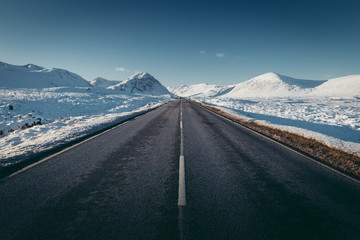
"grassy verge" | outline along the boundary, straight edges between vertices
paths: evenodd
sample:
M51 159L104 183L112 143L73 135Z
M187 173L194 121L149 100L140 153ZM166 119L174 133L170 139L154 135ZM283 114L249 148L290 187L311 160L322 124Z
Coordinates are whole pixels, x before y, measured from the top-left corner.
M360 154L354 153L329 145L314 138L307 137L302 135L277 128L265 125L255 121L249 121L243 118L230 114L215 107L192 101L195 103L207 109L231 120L255 131L271 138L303 153L306 155L311 157L348 175L360 180Z

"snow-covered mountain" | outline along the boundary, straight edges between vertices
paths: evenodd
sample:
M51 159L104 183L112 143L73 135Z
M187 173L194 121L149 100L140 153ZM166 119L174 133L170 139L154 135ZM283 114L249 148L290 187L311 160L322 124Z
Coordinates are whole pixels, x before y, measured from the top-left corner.
M330 79L321 85L317 87L312 91L311 95L322 96L339 96L343 97L356 96L360 96L360 75L349 75L351 76L347 76L338 78Z
M92 86L100 88L107 88L109 87L117 84L121 82L114 80L108 80L101 77L98 77L94 79L94 80L90 82Z
M63 87L92 87L89 82L84 79L78 75L74 73L70 72L66 70L53 68L49 69L34 65L33 64L29 64L22 66L13 65L1 62L0 63L0 88L40 88Z
M220 89L215 95L212 96L214 97L219 97L224 95L228 93L234 89L235 85L227 85L229 86L225 86Z
M211 97L217 94L222 88L221 86L216 85L212 85L204 83L200 83L202 84L187 85L183 85L178 87L168 87L168 90L172 93L178 96L183 97L207 97Z
M307 80L297 79L285 76L271 72L256 77L244 82L235 85L233 89L226 94L225 94L220 97L227 98L232 98L255 97L274 97L295 96L299 96L308 94L314 89L327 81L321 81Z
M231 98L236 99L252 97L268 98L277 97L323 97L327 96L338 97L349 97L360 96L360 75L354 75L337 78L326 80L308 80L298 79L271 72L253 78L247 81L232 85L222 87L215 85L209 85L204 83L192 85L185 85L177 87L168 87L168 90L176 95L183 97L203 98L207 98L211 97L216 98Z
M128 78L122 82L112 86L108 87L108 89L111 89L123 91L129 93L140 93L154 95L160 95L171 94L160 82L148 73L144 72L142 73L138 73Z

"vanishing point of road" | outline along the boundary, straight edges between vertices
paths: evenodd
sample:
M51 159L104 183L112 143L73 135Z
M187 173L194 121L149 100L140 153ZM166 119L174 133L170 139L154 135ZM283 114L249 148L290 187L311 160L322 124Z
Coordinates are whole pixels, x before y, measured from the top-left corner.
M57 154L36 165L2 180L0 184L0 240L15 239L360 239L360 184L337 173L275 142L208 111L189 101L183 99L171 102Z

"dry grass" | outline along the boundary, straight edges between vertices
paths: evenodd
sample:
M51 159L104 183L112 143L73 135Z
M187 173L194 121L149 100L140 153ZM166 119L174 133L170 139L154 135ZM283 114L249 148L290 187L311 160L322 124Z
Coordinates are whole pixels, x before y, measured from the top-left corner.
M355 178L360 179L360 154L351 152L332 146L313 138L308 137L295 133L262 124L255 121L251 121L232 115L215 107L206 105L198 102L192 101L195 103L205 108L244 126L269 137L301 152L321 162Z

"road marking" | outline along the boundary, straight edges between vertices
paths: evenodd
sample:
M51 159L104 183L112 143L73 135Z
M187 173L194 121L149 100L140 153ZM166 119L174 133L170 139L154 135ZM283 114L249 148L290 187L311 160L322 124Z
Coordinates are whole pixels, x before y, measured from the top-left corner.
M183 150L184 152L183 139L183 127L182 108L182 102L181 100L180 115L180 148L179 167L179 180L178 199L178 206L185 206L186 204L186 197L185 178L185 162L184 155Z
M185 206L186 204L186 197L185 180L185 166L184 156L180 156L179 167L179 190L178 205L181 206Z
M329 170L350 180L359 184L360 184L360 180L357 179L343 173L336 169L306 155L298 151L297 150L287 146L281 142L275 140L250 128L246 126L234 121L234 120L227 118L217 113L213 112L208 109L201 106L199 107L226 120L234 124L250 131L279 145L295 153L300 155L305 158Z
M112 127L111 128L97 134L82 141L66 148L60 151L42 159L33 163L28 165L20 170L16 171L9 175L2 178L0 178L0 182L2 182L6 180L30 169L42 163L47 161L52 158L57 156L78 146L83 144L93 139L109 132L136 119L145 114L149 112L157 109L165 105L166 104L164 104L160 106L150 110L151 111L138 112L139 115L131 117L123 122L116 125Z

